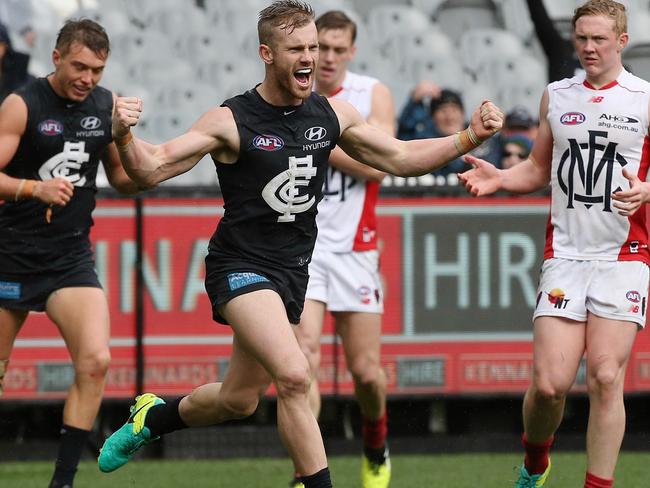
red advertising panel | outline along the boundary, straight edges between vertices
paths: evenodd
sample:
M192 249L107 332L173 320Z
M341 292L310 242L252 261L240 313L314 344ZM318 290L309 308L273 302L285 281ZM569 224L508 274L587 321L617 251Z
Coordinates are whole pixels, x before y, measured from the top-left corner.
M382 362L387 374L389 395L467 394L491 394L524 391L532 376L531 317L536 297L537 277L543 249L548 203L546 199L419 199L381 200L378 211L382 271L386 298L382 342ZM232 340L230 328L212 322L210 304L204 289L204 258L209 240L223 212L220 199L156 199L145 199L143 207L144 351L144 388L165 395L185 394L197 385L222 379L227 368ZM131 200L101 200L95 213L95 226L92 234L98 272L109 301L112 331L111 348L113 359L106 387L107 398L132 397L136 387L135 205ZM68 354L56 329L44 314L32 314L17 340L6 379L3 400L63 398L73 376ZM353 389L340 344L335 344L332 323L328 320L322 340L323 363L319 380L324 394L351 394ZM646 331L639 333L628 371L627 391L650 391L650 340ZM580 371L575 389L584 390L584 366Z

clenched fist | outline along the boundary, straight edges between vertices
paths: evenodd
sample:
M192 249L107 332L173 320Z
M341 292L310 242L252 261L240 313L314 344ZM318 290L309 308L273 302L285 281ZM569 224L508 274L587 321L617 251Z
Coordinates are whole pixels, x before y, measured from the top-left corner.
M503 128L504 114L498 107L488 100L484 100L480 106L473 112L470 123L472 129L480 141L484 141Z
M42 181L38 181L33 188L33 197L47 204L64 206L69 202L73 194L74 186L67 178L58 177L56 178Z
M129 132L130 128L138 123L142 110L142 100L136 97L117 97L115 101L112 119L112 134L114 139L122 138Z

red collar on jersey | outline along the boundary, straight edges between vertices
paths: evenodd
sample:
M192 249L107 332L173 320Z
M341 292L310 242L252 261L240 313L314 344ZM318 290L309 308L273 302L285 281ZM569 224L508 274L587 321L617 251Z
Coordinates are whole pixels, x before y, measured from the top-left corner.
M617 80L615 80L605 85L600 88L595 87L585 79L583 83L586 87L590 89L599 91L601 90L605 90L613 87L617 85L618 84Z
M335 96L342 91L343 91L343 86L338 87L335 91L328 95L328 98L331 98Z

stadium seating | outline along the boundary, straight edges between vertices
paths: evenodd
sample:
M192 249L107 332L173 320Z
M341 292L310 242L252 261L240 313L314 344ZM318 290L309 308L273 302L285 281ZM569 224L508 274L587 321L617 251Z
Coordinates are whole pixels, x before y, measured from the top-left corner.
M536 37L532 20L530 18L528 10L524 0L496 0L500 18L502 19L504 28L518 36L524 44L528 44L536 42Z
M499 26L497 15L497 8L493 1L489 0L447 0L439 6L433 14L435 21L446 34L455 41L459 40L462 34L471 30L478 29L494 28Z
M367 24L371 38L378 42L387 37L392 35L413 32L423 31L431 28L431 23L427 16L417 9L412 7L401 5L376 5L368 13Z
M420 10L424 13L429 17L433 18L438 9L446 0L411 0L411 5Z
M508 31L501 29L484 28L486 29L475 29L463 32L459 41L460 57L466 69L476 77L485 76L490 70L492 65L504 59L518 59L524 57L524 49L518 37Z

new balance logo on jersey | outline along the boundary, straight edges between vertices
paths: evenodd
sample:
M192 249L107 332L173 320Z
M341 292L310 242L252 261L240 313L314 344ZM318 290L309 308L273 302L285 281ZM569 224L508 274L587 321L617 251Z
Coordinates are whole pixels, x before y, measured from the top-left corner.
M89 162L90 154L85 151L85 142L65 142L63 151L48 159L39 169L39 175L42 180L47 180L59 177L66 178L74 185L79 187L84 186L87 179L79 174L83 163Z
M618 142L608 140L608 132L602 131L588 131L588 142L579 143L576 139L568 139L569 147L561 157L557 171L559 188L568 196L567 208L574 208L575 201L582 203L588 208L595 204L602 204L604 212L612 212L611 195L614 191L618 191L621 187L613 188L613 179L615 164L625 167L628 163L625 159L617 150Z
M281 214L278 218L277 222L291 222L295 221L295 214L301 213L310 209L315 203L315 197L308 194L300 194L299 187L309 186L310 179L316 175L317 170L313 165L313 157L310 155L304 157L289 157L289 168L276 176L265 186L262 192L262 197L271 208Z
M604 99L606 97L602 96L594 96L590 98L589 103L601 103Z

